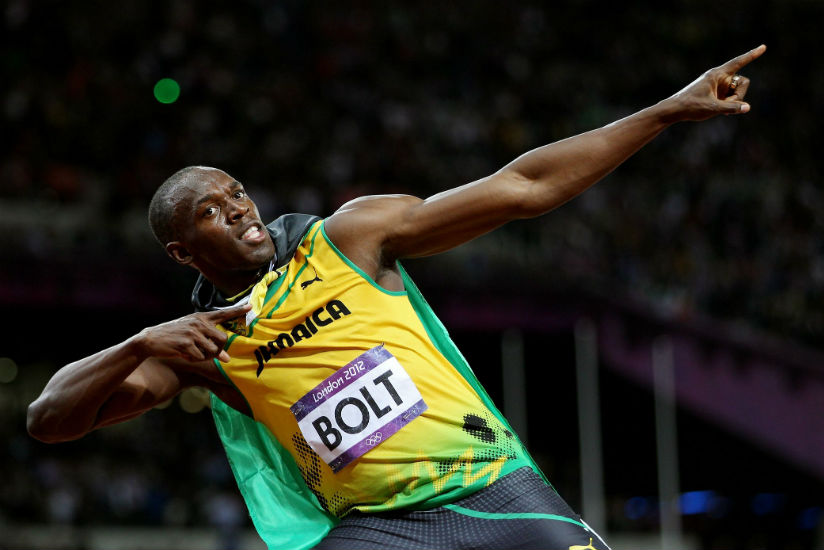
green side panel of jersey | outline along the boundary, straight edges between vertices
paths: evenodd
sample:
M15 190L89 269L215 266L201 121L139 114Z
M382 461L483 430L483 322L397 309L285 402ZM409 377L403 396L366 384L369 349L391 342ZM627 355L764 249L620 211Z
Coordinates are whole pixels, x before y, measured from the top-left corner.
M293 458L277 441L264 425L236 411L212 394L211 403L214 420L239 488L245 501L255 528L269 549L302 550L315 546L338 523L337 519L324 511L305 483Z
M435 314L401 264L398 263L404 286L408 294L408 298L412 306L425 328L429 337L439 351L467 381L472 387L490 412L512 433L516 433L494 403L475 375L465 358L451 339L446 328ZM548 480L524 446L520 444L523 451L523 457L527 464L549 484ZM502 472L503 476L514 468L514 464Z

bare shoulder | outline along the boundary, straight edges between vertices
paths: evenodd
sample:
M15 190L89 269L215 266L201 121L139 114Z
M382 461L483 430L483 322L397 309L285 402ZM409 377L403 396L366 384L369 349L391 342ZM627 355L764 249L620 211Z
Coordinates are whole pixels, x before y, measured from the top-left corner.
M408 217L409 212L422 203L422 199L409 195L375 195L358 198L343 205L324 222L327 235L339 250L365 272L377 280L387 270L394 271L394 262L398 258L388 252L392 250L388 247L399 232Z
M330 231L340 238L350 234L355 234L362 238L362 233L377 229L391 227L393 218L397 223L397 216L423 202L420 198L411 195L394 194L390 195L374 195L359 197L344 204L331 216L326 221L326 229L331 238ZM380 234L388 230L379 230Z

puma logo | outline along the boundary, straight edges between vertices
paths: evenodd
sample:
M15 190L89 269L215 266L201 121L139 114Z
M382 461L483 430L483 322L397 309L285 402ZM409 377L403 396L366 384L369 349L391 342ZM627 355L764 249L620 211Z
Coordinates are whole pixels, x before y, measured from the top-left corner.
M316 271L314 267L313 266L313 270L315 274L315 276L313 279L305 281L301 283L301 289L304 290L309 286L315 282L322 282L322 279L319 278Z
M585 546L575 545L569 547L569 550L597 550L592 544L593 539L591 537L589 540L589 545Z

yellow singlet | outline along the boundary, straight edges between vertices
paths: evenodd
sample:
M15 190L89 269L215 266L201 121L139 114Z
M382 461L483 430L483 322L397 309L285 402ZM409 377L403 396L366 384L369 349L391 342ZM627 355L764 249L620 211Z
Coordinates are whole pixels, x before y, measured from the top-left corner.
M312 225L289 264L266 274L250 293L252 308L246 323L229 327L230 339L226 349L233 359L220 367L246 399L255 419L265 425L295 460L306 483L326 510L340 518L352 509L371 512L402 508L419 509L442 505L483 488L510 471L532 463L521 444L496 411L486 407L479 393L482 389L459 372L456 363L464 361L451 342L443 343L444 331L404 273L406 292L384 290L351 262L328 240L322 220Z

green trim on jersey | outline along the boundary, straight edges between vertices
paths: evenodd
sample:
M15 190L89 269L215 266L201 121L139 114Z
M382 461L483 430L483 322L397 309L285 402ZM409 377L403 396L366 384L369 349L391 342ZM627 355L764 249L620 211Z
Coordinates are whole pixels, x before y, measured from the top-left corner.
M402 296L407 295L407 291L394 291L386 289L380 285L371 277L367 274L340 251L327 235L325 229L325 222L321 227L321 231L325 240L333 250L346 265L377 289L386 294L394 296Z
M264 317L269 319L273 315L288 297L303 271L306 269L309 264L308 259L313 256L317 232L312 237L309 253L305 255L304 262L298 270L293 281L287 288L283 295L268 312ZM282 282L273 289L274 285L270 286L264 298L264 304L267 304L272 298L277 290L282 286ZM259 319L255 319L252 323L251 326L255 325ZM312 227L316 224L324 222L318 220ZM313 231L310 227L309 232Z
M500 520L523 519L545 519L565 522L577 525L589 531L588 527L584 524L578 521L568 517L554 514L536 513L497 513L477 511L452 504L448 504L443 506L445 508L460 514L481 519Z
M495 405L484 388L480 383L466 360L449 335L447 330L430 306L399 261L397 264L410 302L424 327L431 341L440 352L473 388L484 404L493 415L517 438L516 433ZM545 475L535 462L523 444L519 441L525 459L530 467L538 474L552 487Z
M323 510L317 499L307 486L294 459L263 424L231 408L213 394L211 400L212 413L231 468L256 530L270 550L308 550L319 543L339 520Z
M248 411L250 415L254 414L252 409L246 397L235 384L225 371L220 361L216 358L214 358L213 361L219 371L223 376L231 385L235 390L243 399ZM222 403L224 403L218 397L217 399ZM216 398L214 394L211 395ZM227 345L228 348L228 342Z

